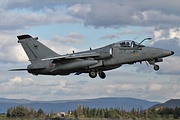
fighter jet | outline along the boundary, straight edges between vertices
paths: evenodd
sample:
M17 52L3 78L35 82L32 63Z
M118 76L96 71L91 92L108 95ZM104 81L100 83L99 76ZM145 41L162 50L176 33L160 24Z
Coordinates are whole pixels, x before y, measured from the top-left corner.
M100 78L105 79L106 75L104 71L106 71L118 68L125 64L132 64L145 61L147 63L154 66L154 70L157 71L159 70L159 66L155 63L160 62L162 62L164 57L170 56L174 54L174 52L172 51L167 50L153 47L148 47L142 44L145 40L149 40L152 38L147 38L143 39L140 43L130 40L122 41L105 46L100 48L87 50L88 51L79 52L75 53L73 52L69 54L60 55L38 41L38 37L33 37L29 35L25 34L26 35L21 35L17 36L19 44L20 42L25 51L31 63L32 64L28 65L26 69L13 69L9 71L18 71L25 70L34 75L68 75L72 73L75 73L75 75L79 75L83 73L88 73L91 78L96 78L98 73Z

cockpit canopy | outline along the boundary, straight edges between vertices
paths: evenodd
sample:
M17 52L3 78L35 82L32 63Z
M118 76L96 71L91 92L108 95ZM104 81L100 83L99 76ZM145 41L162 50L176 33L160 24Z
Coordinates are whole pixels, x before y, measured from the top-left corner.
M130 40L124 40L126 41L122 41L115 43L114 42L114 46L121 47L129 47L133 48L138 47L145 47L145 46L138 43L134 41Z

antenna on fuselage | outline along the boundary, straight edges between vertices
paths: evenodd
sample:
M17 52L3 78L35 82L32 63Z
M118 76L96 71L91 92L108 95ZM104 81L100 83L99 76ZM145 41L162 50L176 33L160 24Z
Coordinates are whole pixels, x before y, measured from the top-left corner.
M146 40L151 40L153 38L146 38L142 40L138 45L139 47L141 44L142 43Z

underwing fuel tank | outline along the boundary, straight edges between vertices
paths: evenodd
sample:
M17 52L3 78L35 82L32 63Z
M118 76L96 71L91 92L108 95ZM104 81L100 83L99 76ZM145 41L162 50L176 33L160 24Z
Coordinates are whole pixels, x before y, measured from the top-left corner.
M70 62L72 63L61 64L58 68L58 69L63 70L65 70L74 69L87 67L98 63L98 61L96 60L78 60L80 61Z

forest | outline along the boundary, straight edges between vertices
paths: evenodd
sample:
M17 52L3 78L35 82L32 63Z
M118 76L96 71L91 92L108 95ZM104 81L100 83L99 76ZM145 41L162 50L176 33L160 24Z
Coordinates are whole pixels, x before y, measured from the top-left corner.
M31 120L40 120L38 119L45 120L49 120L53 119L57 120L66 119L66 120L83 119L91 118L97 119L95 120L102 118L111 119L115 119L122 120L120 119L127 120L143 120L147 119L152 120L156 120L154 119L160 120L160 118L164 120L164 119L168 119L175 120L180 119L180 107L172 108L164 108L162 107L158 108L154 108L145 110L135 109L134 108L129 111L127 111L122 108L91 108L86 106L80 105L79 104L75 110L70 110L64 115L66 116L57 115L59 114L52 111L51 113L46 113L40 108L36 111L35 109L26 107L27 106L20 106L12 107L8 108L7 112L5 115L1 115L0 119L7 120L15 119L17 118Z
M71 113L75 118L109 118L113 119L117 118L126 119L130 118L134 119L143 118L152 118L150 119L159 118L171 118L176 119L180 118L180 107L172 108L162 108L164 107L158 108L149 109L145 110L135 109L134 108L129 111L127 111L122 108L97 108L99 109L93 108L85 107L81 105L78 105L76 109L74 111L70 111L67 113Z

